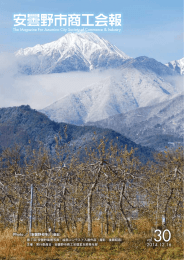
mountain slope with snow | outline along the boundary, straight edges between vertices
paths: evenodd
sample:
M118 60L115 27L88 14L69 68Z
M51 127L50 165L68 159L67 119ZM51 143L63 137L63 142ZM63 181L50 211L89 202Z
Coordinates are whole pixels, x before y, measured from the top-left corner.
M52 42L42 45L39 44L33 47L22 49L16 52L16 56L19 60L19 63L21 68L21 72L27 74L37 74L58 73L72 71L89 71L93 69L100 68L115 68L121 65L125 60L130 58L124 53L115 46L104 39L93 33L82 33L78 34L74 33L68 33L56 41Z
M158 75L159 76L173 76L176 74L172 69L152 58L150 58L145 56L141 56L134 59L129 59L124 62L122 66L124 68L135 68L139 70L143 71L146 73L150 71L151 71Z
M65 122L80 125L90 121L92 122L104 119L114 115L127 112L136 108L146 106L166 100L172 97L178 91L174 87L150 70L146 71L141 68L139 69L131 67L123 67L117 71L116 69L116 74L112 75L105 79L82 90L82 91L68 95L40 111L45 113L50 119L59 122Z
M184 144L184 106L183 108L184 100L184 94L179 94L171 99L152 106L138 108L127 113L116 115L100 121L88 123L87 125L94 125L99 127L111 129L129 138L135 142L144 146L160 150L164 150L166 146L172 147L178 143Z
M184 75L184 58L183 58L179 60L176 60L169 62L166 64L165 65L172 69L172 70L177 72L178 73L182 75Z

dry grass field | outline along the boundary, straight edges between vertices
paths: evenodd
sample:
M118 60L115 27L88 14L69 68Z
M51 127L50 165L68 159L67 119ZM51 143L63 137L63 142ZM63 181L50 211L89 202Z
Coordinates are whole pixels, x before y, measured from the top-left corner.
M118 237L122 238L123 242L119 244L112 242L111 243L105 242L96 247L26 247L26 241L27 235L24 237L19 237L13 236L13 231L11 228L0 231L0 259L12 259L28 260L33 259L54 260L58 259L66 260L64 259L77 260L83 259L94 260L110 260L114 259L119 260L152 260L150 259L158 260L162 259L164 260L183 259L183 242L177 239L173 235L170 241L171 245L170 247L165 246L163 247L158 246L156 247L147 247L147 239L153 236L150 231L151 224L145 219L141 219L136 222L137 227L136 232L132 235L128 234L127 230L118 229L114 232L111 232L107 235L101 235L101 229L99 221L93 222L93 237L105 237L107 238ZM83 235L79 233L80 228L80 224L78 224L77 229L69 234L63 233L61 237L87 237L87 226L85 226ZM18 233L24 233L27 231L21 226Z

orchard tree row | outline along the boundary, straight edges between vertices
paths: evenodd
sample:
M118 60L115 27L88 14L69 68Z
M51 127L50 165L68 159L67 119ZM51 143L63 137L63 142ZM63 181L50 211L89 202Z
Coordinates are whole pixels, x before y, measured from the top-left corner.
M86 149L86 153L82 160L75 156L60 144L59 140L56 139L56 144L55 155L50 155L48 151L41 145L39 151L27 149L22 156L20 147L17 145L12 148L4 149L0 157L0 220L2 228L13 227L17 233L21 224L29 228L31 220L35 230L47 231L49 227L56 231L63 231L67 230L69 233L76 229L79 222L81 228L80 232L83 233L84 226L87 225L88 235L93 236L92 223L97 220L105 224L105 233L114 232L119 225L124 226L130 234L134 232L136 228L132 221L143 217L150 220L156 229L160 225L160 221L164 218L164 224L165 228L171 227L180 233L182 229L183 205L183 192L184 170L183 149L169 150L155 155L155 161L142 165L138 159L134 156L134 150L128 151L126 146L120 149L115 145L112 144L107 148L106 140L102 139L95 150ZM32 200L31 197L31 188L32 190Z

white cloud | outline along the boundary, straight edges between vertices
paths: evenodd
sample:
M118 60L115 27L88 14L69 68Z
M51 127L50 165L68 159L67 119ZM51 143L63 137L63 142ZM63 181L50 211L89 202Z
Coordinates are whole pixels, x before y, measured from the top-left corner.
M179 93L184 91L184 75L177 75L175 76L168 76L164 79L167 81L171 84L174 85Z
M80 90L84 88L93 83L97 82L105 77L109 76L109 71L105 71L81 72L74 72L57 74L35 75L23 75L19 74L18 68L17 61L14 55L9 53L1 53L0 56L0 107L5 107L25 105L29 105L33 108L37 109L41 109L60 99L61 98L66 95Z
M76 92L111 75L114 75L116 78L120 76L121 72L118 70L114 70L112 69L104 71L97 70L92 72L73 72L57 74L35 75L21 75L18 70L17 60L13 54L7 53L1 53L0 56L0 107L5 107L25 105L29 105L33 108L38 110L43 108L62 98L62 97L71 93ZM179 91L183 91L183 77L179 76L174 77L167 77L165 80L176 86Z

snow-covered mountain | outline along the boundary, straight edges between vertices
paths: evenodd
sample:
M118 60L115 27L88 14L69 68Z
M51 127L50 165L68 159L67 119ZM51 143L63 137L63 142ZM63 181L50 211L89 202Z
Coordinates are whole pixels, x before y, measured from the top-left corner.
M141 56L134 59L129 59L124 62L122 66L124 68L135 68L139 70L143 71L146 73L150 71L151 71L158 75L159 76L173 76L177 74L170 68L169 68L165 65L152 58L150 58L145 56Z
M106 40L93 33L68 33L56 41L52 42L42 45L39 44L33 47L22 49L16 52L16 56L19 60L19 63L21 68L21 72L28 74L35 74L58 73L72 71L87 71L98 68L115 68L119 66L126 60L130 58L124 53L115 46L110 43Z
M101 81L86 88L79 92L68 95L62 98L58 101L40 111L44 113L51 119L57 122L65 122L80 125L90 121L93 122L107 118L114 115L127 112L136 108L151 105L171 98L178 91L174 87L159 76L151 69L147 69L140 67L139 69L132 66L122 66L116 73Z
M166 64L164 64L178 73L182 75L184 75L184 58L183 58L179 60L176 60L169 62Z
M57 73L75 71L88 71L99 68L107 69L110 68L116 68L115 72L111 71L108 78L89 86L77 93L73 93L65 97L45 108L41 111L49 116L49 118L58 122L65 122L80 125L90 121L92 122L104 119L120 113L124 113L136 108L146 106L166 100L172 97L177 91L174 86L167 81L167 76L178 74L169 67L153 59L146 57L139 57L134 59L129 57L115 46L110 43L106 40L93 33L68 33L56 41L42 45L37 45L33 47L19 50L16 54L23 73L30 74L34 74Z
M129 138L138 144L150 147L155 149L164 150L166 146L172 147L179 143L184 144L184 105L183 107L184 99L184 93L174 96L172 99L150 106L138 108L127 113L116 115L100 121L88 123L87 125L93 125L104 128L108 128L113 130Z

